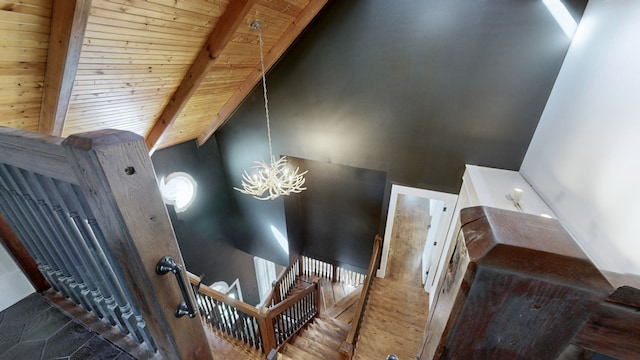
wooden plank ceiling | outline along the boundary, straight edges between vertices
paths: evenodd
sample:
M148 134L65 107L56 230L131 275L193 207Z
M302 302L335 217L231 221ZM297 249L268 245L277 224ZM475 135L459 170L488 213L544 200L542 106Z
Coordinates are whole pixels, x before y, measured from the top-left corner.
M223 124L261 78L257 33L249 27L258 18L262 23L266 68L271 67L321 9L328 0L197 0L185 1L163 0L0 0L0 125L62 136L105 128L129 130L144 136L150 151L195 139L202 144Z

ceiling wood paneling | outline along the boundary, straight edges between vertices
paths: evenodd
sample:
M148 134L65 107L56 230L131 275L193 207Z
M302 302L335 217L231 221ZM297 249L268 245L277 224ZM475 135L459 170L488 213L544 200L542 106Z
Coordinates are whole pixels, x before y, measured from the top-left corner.
M40 109L46 64L51 18L51 4L50 0L35 1L31 0L18 3L0 0L0 125L38 132L39 125Z
M109 128L133 131L145 137L150 148L162 148L198 138L201 144L224 122L258 82L260 78L257 33L249 28L257 18L262 21L267 67L272 66L328 0L202 0L184 1L162 0L81 0L26 0L16 1L0 0L0 125L63 136L86 131ZM57 4L64 11L52 22L52 4ZM89 4L88 19L81 9ZM79 11L72 12L73 3ZM43 99L43 87L48 91Z
M151 151L157 148L158 143L203 81L210 69L228 45L233 35L237 30L245 16L254 4L254 0L237 0L230 3L216 25L211 34L199 52L188 71L183 78L180 84L164 109L153 125L146 139L147 148Z

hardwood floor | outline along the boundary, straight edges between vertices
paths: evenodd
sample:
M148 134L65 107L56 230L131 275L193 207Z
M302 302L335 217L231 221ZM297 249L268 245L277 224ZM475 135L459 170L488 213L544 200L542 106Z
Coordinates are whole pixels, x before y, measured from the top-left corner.
M368 303L356 347L354 358L363 360L374 359L383 359L389 354L395 354L401 360L415 359L423 338L423 332L428 314L428 294L424 291L421 281L421 257L430 222L429 209L429 201L421 198L400 195L394 220L386 272L386 277L374 279Z
M387 263L386 278L394 279L399 281L415 283L418 287L421 283L421 260L425 242L429 229L431 220L429 203L429 199L409 195L399 194L396 209L389 248L389 255Z

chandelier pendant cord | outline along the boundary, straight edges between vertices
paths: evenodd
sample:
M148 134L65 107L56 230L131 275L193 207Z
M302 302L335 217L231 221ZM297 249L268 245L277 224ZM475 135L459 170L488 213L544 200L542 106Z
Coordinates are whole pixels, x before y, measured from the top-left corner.
M308 172L306 171L299 173L299 168L291 169L288 164L285 155L276 160L273 154L267 92L266 81L266 74L264 62L263 41L260 21L256 20L250 27L254 30L258 30L258 36L260 48L260 61L262 76L264 103L266 118L269 149L269 154L270 158L268 163L263 161L255 161L257 165L253 166L254 172L251 176L246 170L242 175L241 188L234 187L234 189L244 194L248 194L259 200L272 200L283 195L288 195L306 190L304 186L305 180L304 175Z
M266 117L267 129L268 140L270 160L272 162L276 161L273 155L272 147L271 134L269 113L268 102L266 81L263 48L264 44L263 42L261 26L260 21L254 26L257 28L260 48L260 57L262 78L263 90L264 104Z

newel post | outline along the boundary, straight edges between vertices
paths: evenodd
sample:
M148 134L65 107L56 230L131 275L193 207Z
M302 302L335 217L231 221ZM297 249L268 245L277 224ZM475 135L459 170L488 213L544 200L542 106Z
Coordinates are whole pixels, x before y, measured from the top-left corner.
M271 312L264 306L260 311L258 318L258 324L263 344L263 349L266 354L272 349L276 349L275 332L272 323L273 323L272 318L270 315Z
M130 132L114 130L102 130L70 136L62 143L69 163L87 201L104 235L105 251L109 251L111 265L123 286L127 286L134 302L141 314L162 358L171 359L213 359L200 319L187 317L177 318L175 314L176 306L183 300L183 296L174 279L156 274L156 266L159 260L168 255L173 257L177 263L184 268L184 263L164 204L160 194L155 173L143 137ZM180 276L188 283L184 271ZM193 293L189 292L193 304Z
M319 286L320 278L316 277L313 280L314 289L313 294L313 295L314 306L317 312L320 308L319 304L320 288Z

